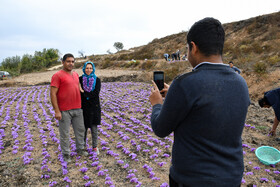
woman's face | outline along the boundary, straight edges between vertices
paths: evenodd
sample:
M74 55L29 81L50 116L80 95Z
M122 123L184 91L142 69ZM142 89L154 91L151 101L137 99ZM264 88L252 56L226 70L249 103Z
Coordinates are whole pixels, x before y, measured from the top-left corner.
M85 69L85 73L88 75L90 75L92 73L93 69L92 65L91 64L87 64Z

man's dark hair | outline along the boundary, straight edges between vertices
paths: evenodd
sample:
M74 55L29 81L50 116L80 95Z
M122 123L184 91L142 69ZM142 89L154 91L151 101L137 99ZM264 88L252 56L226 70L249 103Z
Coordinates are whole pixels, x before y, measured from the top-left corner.
M229 65L230 63L234 64L232 61L229 61Z
M192 26L188 32L187 37L187 42L189 46L189 49L191 52L192 48L191 42L193 42L197 45L199 49L205 56L216 55L222 55L223 51L225 37L225 33L223 28L222 25L219 20L212 18L207 17L195 23Z
M74 56L70 53L68 53L64 55L62 61L64 62L67 58L71 57L74 58Z
M271 106L268 101L266 97L264 97L260 99L259 98L258 102L260 106L260 107L264 107L264 105L268 105Z

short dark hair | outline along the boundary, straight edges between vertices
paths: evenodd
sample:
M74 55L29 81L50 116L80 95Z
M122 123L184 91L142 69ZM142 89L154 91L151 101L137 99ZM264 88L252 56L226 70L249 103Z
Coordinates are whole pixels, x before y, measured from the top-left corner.
M205 56L216 55L222 55L223 51L225 37L225 33L223 28L222 25L219 20L212 18L207 17L193 24L189 31L188 30L187 38L187 42L189 46L190 52L192 48L191 42L193 42L197 45L199 49Z
M266 97L264 97L260 99L259 98L258 102L260 106L260 107L264 107L264 105L268 105L271 106Z
M230 63L234 64L232 61L229 61L229 65Z
M68 53L64 55L62 61L64 62L67 58L71 57L74 58L73 54L69 53Z

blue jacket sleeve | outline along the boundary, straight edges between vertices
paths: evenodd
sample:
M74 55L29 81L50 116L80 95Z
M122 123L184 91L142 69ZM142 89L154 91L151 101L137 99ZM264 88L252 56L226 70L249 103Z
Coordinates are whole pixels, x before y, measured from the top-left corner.
M182 89L180 85L180 81L176 80L174 80L169 89L164 102L163 105L159 104L153 106L153 108L151 118L151 125L154 132L157 136L161 137L165 137L167 136L177 128L188 114L192 106L193 101L187 100L186 101L186 96L189 93L185 93L183 89Z

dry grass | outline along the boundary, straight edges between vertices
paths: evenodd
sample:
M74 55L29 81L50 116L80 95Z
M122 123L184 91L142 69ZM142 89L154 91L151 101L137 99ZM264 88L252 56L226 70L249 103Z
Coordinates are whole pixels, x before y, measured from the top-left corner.
M242 75L246 81L248 85L249 89L250 97L252 100L256 100L262 97L264 93L265 92L275 88L280 87L280 81L279 83L280 77L280 71L279 69L272 72L265 74L252 74L254 73L246 74Z

